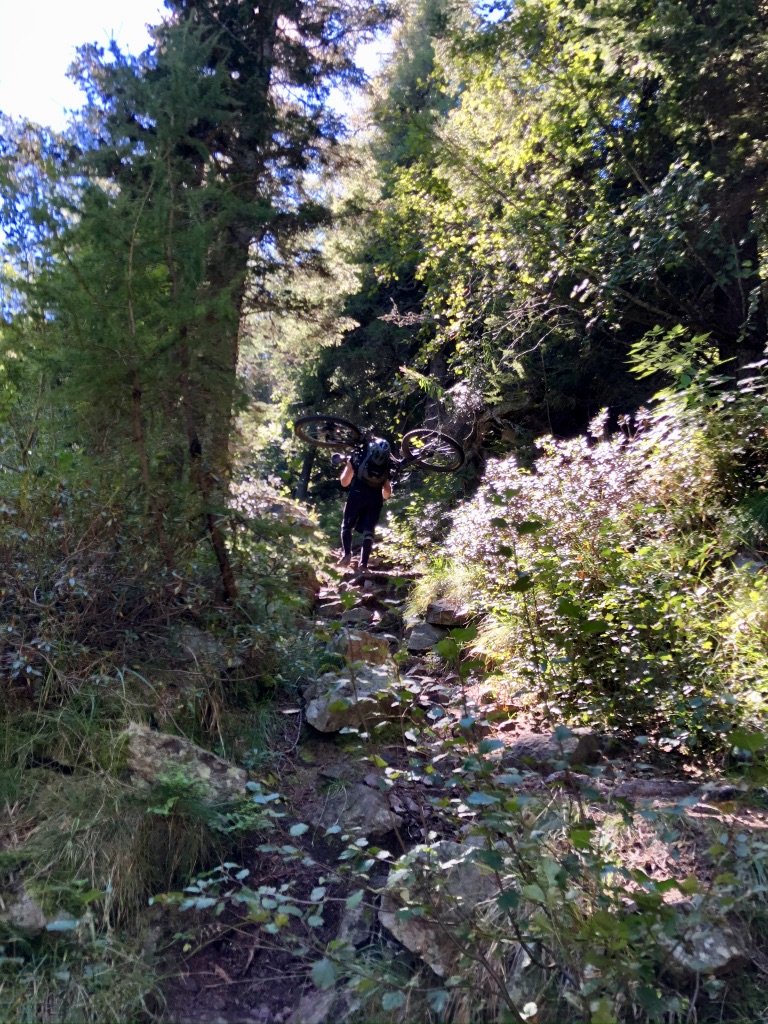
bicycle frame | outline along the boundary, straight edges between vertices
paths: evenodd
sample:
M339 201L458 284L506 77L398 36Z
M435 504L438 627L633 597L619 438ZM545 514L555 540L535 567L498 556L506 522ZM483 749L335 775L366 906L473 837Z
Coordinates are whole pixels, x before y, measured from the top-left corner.
M421 468L426 471L453 472L464 463L464 452L459 442L447 435L443 435L431 428L417 428L406 433L403 437L400 448L400 458L390 450L391 463L394 469L394 475L398 475L410 468ZM306 442L326 448L333 448L344 457L349 458L364 451L374 438L372 431L363 431L353 422L342 418L320 414L303 417L296 421L295 430L299 437Z
M391 454L389 455L394 468L396 476L398 475L413 465L417 466L421 458L421 454L417 455L406 456L398 458ZM350 459L357 452L362 453L372 438L372 435L364 435L363 439L355 444L343 453ZM424 452L427 455L430 449L429 445L425 445Z

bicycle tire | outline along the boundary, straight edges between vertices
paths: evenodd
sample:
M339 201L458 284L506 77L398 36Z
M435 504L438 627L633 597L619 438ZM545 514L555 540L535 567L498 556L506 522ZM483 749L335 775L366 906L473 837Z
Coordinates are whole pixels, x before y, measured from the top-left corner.
M318 415L304 416L294 422L294 430L297 436L304 442L320 447L346 450L354 447L359 444L363 437L362 431L352 422L339 417Z
M436 472L454 472L462 466L465 460L465 454L461 444L447 434L425 428L418 428L405 434L402 440L401 450L404 458L416 460L411 463L414 467ZM426 449L426 456L421 456L419 452Z

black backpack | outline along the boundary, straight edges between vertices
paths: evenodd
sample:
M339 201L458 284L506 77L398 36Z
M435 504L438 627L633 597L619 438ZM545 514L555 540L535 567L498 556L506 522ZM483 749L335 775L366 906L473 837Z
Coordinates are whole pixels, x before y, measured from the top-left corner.
M357 465L356 476L359 481L372 488L381 487L389 480L391 465L389 456L383 463L375 463L371 457L371 448L367 446Z

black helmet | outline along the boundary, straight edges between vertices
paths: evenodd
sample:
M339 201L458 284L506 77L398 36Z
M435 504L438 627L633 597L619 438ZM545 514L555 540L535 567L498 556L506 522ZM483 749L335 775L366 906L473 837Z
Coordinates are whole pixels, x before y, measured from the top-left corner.
M381 438L373 438L368 447L368 453L371 461L377 464L383 464L389 457L391 453L391 447L388 441Z

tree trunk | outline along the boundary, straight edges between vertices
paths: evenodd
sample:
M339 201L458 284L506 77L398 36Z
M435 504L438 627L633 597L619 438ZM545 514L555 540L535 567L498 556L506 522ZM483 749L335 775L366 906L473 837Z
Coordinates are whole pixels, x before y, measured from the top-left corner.
M153 493L142 412L142 390L138 373L134 368L132 375L132 400L134 439L138 451L142 483L144 489L146 506L145 510L154 522L157 540L168 568L171 572L174 567L174 556L165 529L163 517L163 510L158 503Z
M310 447L305 454L299 479L296 489L296 499L302 501L306 501L307 497L309 484L316 457L316 448Z
M218 564L225 598L231 602L237 600L238 592L235 576L225 538L214 509L215 479L211 471L203 464L203 447L195 398L189 375L190 354L188 345L182 344L180 351L182 366L182 372L179 379L192 482L201 499L207 532Z

